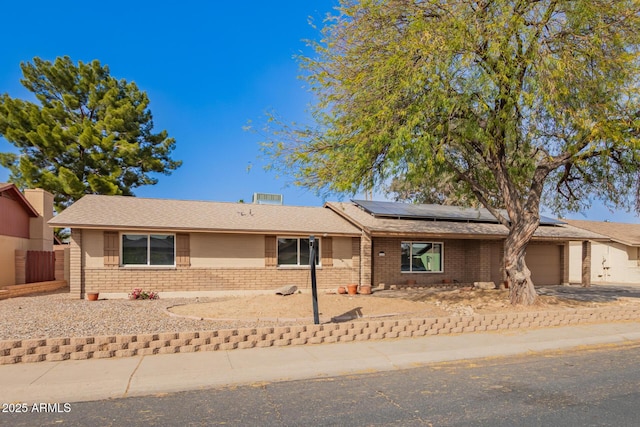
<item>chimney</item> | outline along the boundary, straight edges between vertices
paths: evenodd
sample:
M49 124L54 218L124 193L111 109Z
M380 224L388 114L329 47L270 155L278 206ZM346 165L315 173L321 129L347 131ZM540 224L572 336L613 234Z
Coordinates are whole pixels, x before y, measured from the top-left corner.
M49 251L53 251L53 228L46 223L53 218L53 195L45 190L39 189L25 189L24 194L26 199L38 213L39 217L30 219L30 250Z

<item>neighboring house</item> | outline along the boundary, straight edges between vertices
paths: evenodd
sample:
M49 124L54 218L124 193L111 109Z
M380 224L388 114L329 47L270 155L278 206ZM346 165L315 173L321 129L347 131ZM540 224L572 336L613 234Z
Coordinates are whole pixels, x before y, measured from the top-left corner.
M376 285L405 283L409 280L414 280L419 284L433 284L447 282L469 283L479 281L502 283L506 277L503 266L504 243L508 232L486 209L465 209L457 207L433 205L420 205L384 202L353 201L353 203L326 203L327 207L351 222L363 231L362 261L371 263L363 271L364 281ZM526 262L532 274L534 285L556 285L568 282L569 242L603 239L600 235L576 228L554 219L542 217L540 225L526 250ZM369 277L364 271L370 271Z
M310 286L308 238L313 234L319 242L318 287L329 288L350 283L369 284L402 284L413 278L419 284L431 284L449 280L463 283L505 280L502 265L503 244L508 230L484 211L439 206L376 202L328 203L323 207L306 207L136 198L132 197L87 195L49 222L53 226L71 228L71 293L79 298L88 292L98 291L106 297L123 297L134 288L140 287L172 296L260 290L272 290L285 285ZM526 257L537 284L560 284L568 281L568 249L570 240L589 241L602 236L549 219L537 231Z
M16 250L23 251L53 251L53 231L46 222L53 217L53 196L49 193L40 189L25 190L24 196L14 184L0 183L0 288L13 285L20 282L25 283L20 279L16 280Z
M590 255L591 263L591 281L595 283L613 283L640 284L640 224L636 224L578 220L563 220L573 226L606 236L608 241L593 242ZM581 273L580 266L581 248L579 244L572 243L570 249L570 281L578 281Z

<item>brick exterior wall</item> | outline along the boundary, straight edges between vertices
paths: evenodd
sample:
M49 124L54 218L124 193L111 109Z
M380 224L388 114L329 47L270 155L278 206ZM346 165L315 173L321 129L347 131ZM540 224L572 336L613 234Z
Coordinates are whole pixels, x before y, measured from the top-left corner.
M561 284L569 284L569 258L570 260L569 251L569 243L562 245L561 250Z
M582 241L582 277L581 282L582 286L587 287L591 285L591 241Z
M70 261L69 265L70 277L69 286L70 284L70 295L74 298L81 299L84 292L83 279L84 274L83 270L82 255L82 229L72 229L70 239Z
M115 239L104 239L104 248L100 247L101 253L93 252L94 262L90 265L86 265L84 259L88 250L82 245L89 246L88 236L96 234L82 233L81 229L73 229L69 248L70 292L73 297L82 298L88 292L113 293L129 293L135 288L142 288L159 292L197 292L220 291L271 290L287 285L294 285L301 289L310 289L310 269L306 267L277 267L276 262L276 236L265 236L264 267L191 267L189 261L189 235L178 235L176 266L168 268L156 267L123 267L119 265L119 239L117 233L105 232L103 236L116 235ZM332 260L316 270L318 287L327 289L359 282L360 272L360 238L351 238L351 265L334 266ZM96 265L95 258L102 254L104 266ZM334 250L327 252L328 248L322 246L323 256L329 256ZM178 262L181 253L186 262ZM327 239L327 244L331 246L331 240ZM184 244L180 246L180 236Z
M383 282L385 285L404 284L409 280L416 280L418 285L429 285L441 283L445 280L463 283L469 283L479 281L494 281L497 285L501 282L503 274L502 267L502 241L494 240L474 240L416 239L412 241L430 241L443 243L443 260L444 264L442 273L419 273L401 272L401 243L411 239L399 238L378 238L373 239L373 284L376 286ZM379 256L380 252L384 252L384 256Z
M359 285L372 285L372 278L373 280L372 271L372 241L371 237L363 231L360 241L360 276Z
M477 282L493 282L498 286L505 278L503 263L504 242L500 240L458 239L412 239L397 237L373 237L363 234L360 238L354 236L351 240L351 263L350 267L326 265L317 270L318 287L326 289L352 283L377 286L382 283L388 286L406 284L408 280L415 280L417 285L433 285L448 282L468 283ZM301 289L310 288L310 270L306 268L280 268L275 265L275 236L265 236L264 267L197 267L181 266L170 268L143 267L139 268L125 268L118 265L84 266L82 253L83 237L82 230L74 229L71 234L70 255L70 294L79 299L87 292L118 293L129 293L133 289L139 287L160 292L178 292L264 290L272 290L285 285L294 285ZM401 245L402 241L430 241L443 243L443 273L401 272ZM563 279L568 273L565 256L561 263Z
M0 290L0 300L10 298L21 296L36 294L36 293L49 292L67 287L67 282L64 280L54 280L56 281L37 282L26 284L7 286Z
M138 287L159 292L225 291L232 290L272 290L285 285L294 285L301 289L310 288L310 270L306 268L288 268L267 267L263 268L170 268L166 269L158 268L84 268L84 292L127 293ZM337 268L320 268L316 270L318 287L329 288L350 283L354 273L353 268Z

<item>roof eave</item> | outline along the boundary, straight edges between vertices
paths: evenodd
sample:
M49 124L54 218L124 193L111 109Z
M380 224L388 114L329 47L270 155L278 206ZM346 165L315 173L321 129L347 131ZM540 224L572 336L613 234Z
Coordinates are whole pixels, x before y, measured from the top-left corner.
M396 231L392 232L381 230L371 230L371 237L391 237L414 238L426 237L435 238L440 238L464 240L480 240L484 239L491 240L498 240L506 238L506 234L479 234L457 233L418 232L414 231Z
M225 233L232 234L255 234L262 235L267 234L272 235L276 234L285 235L306 235L345 237L359 237L360 233L356 232L320 231L316 230L312 231L308 230L283 230L261 229L250 230L244 229L197 228L189 227L130 226L109 225L89 224L57 224L50 221L49 224L56 227L76 229L98 230L119 231L154 231L177 232L202 233L214 233L221 234Z

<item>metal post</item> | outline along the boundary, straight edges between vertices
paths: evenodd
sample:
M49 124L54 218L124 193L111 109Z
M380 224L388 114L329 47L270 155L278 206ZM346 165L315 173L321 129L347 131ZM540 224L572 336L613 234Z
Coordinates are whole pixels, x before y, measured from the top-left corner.
M319 324L318 299L317 295L316 274L316 262L315 264L316 256L316 250L315 239L313 235L309 237L310 257L311 280L312 294L313 306L314 320L314 324Z

